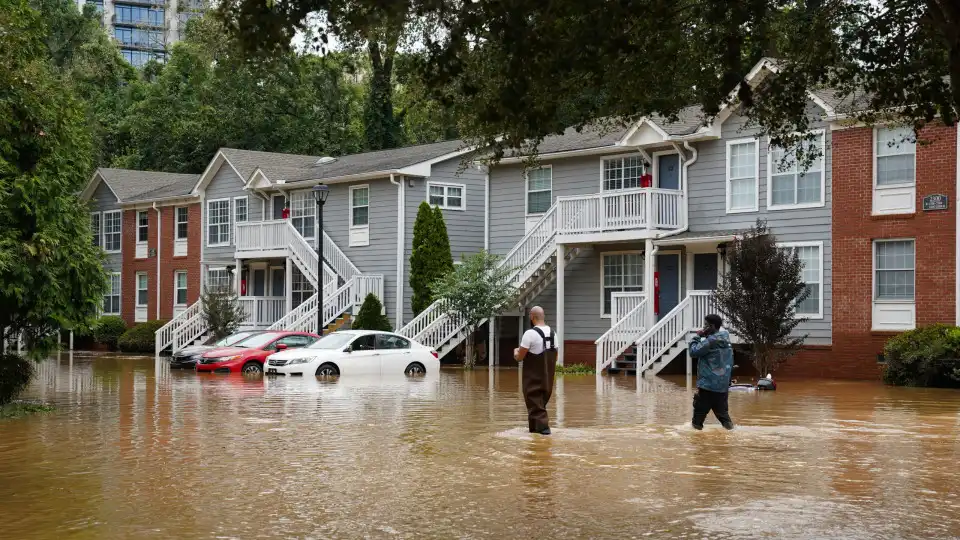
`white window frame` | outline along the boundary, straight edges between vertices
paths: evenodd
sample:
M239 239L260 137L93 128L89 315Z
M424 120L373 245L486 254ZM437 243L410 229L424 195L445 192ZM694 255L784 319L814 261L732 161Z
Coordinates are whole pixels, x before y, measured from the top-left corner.
M95 246L102 248L104 244L103 241L103 215L99 212L90 212L91 222L91 229L93 232L93 220L95 217L97 222L96 233L94 237L96 240Z
M146 210L137 210L135 215L136 219L136 229L137 233L136 240L136 244L144 245L148 243L149 239L149 212ZM146 230L145 239L141 240L141 234L142 230ZM140 220L141 216L146 217L146 223L142 224Z
M900 331L911 330L916 327L916 304L917 292L916 288L917 268L917 238L899 237L897 238L878 238L872 239L871 244L871 329L878 331ZM914 281L914 299L884 299L878 298L877 267L877 247L878 243L901 242L912 241L914 249L914 265L913 269ZM886 309L890 313L897 311L909 311L911 320L909 324L899 325L886 323L882 326L878 326L878 311Z
M371 213L370 211L372 195L369 184L358 185L350 186L348 194L349 198L348 203L349 247L361 247L369 245L369 234ZM355 208L361 208L354 206L354 192L362 189L367 189L367 223L363 225L354 225L354 214Z
M436 206L445 210L451 210L466 211L466 185L462 184L442 182L428 181L426 184L426 201L432 206ZM443 189L443 204L436 204L431 201L431 187L439 187ZM450 197L449 192L449 188L460 189L460 198L461 202L459 206L453 206L448 203Z
M122 236L122 220L123 222L122 210L103 211L103 216L101 219L101 227L104 251L109 254L117 254L122 252L122 243L123 245ZM115 232L106 233L106 225L108 220L108 216L115 214L120 216L118 223L118 230ZM115 234L120 237L119 248L115 250L111 250L107 249L107 234Z
M318 226L318 218L315 200L310 190L300 190L289 193L290 210L289 214L290 223L295 225L296 220L303 220L312 219L313 223L312 229L313 233L309 235L301 235L307 240L314 240L316 237L316 233ZM303 204L300 208L305 211L300 215L297 211L297 203L302 200ZM304 212L309 208L312 213ZM303 228L302 221L301 222L301 228Z
M779 172L779 162L772 157L774 146L768 138L767 153L767 209L776 211L825 207L825 186L826 166L825 129L812 129L807 134L819 135L820 154L820 202L808 203L799 203L775 205L773 201L773 187L772 183L775 172ZM795 200L799 200L797 196L800 164L795 162L795 173L794 192ZM801 144L806 144L807 140L805 138Z
M234 242L236 241L237 235L236 229L240 223L245 223L249 222L250 214L250 210L249 201L247 196L233 197L231 208L231 230L233 233ZM237 213L240 201L243 201L244 211L244 218L241 222Z
M916 213L917 158L916 140L914 144L914 181L896 184L878 185L878 134L881 130L892 129L901 129L903 126L885 126L875 126L872 132L872 156L873 196L872 215L885 215L912 214ZM902 197L905 201L909 201L909 208L896 208L889 210L877 210L877 204L878 193L890 197ZM903 153L898 155L907 155Z
M525 212L525 217L542 217L547 212L530 212L529 206L530 182L530 172L540 170L550 170L550 195L551 207L555 199L553 185L553 166L549 164L523 171L524 172L524 191L523 200ZM548 190L537 190L533 192L540 193L545 192Z
M611 318L612 313L605 313L604 297L606 289L605 282L605 267L604 260L607 256L616 255L640 255L642 261L640 287L640 291L626 291L629 292L644 292L645 282L645 276L649 262L646 257L643 250L624 250L622 251L606 251L600 253L600 298L599 296L600 306L601 318ZM625 292L621 290L616 292Z
M174 221L175 241L187 241L189 236L189 207L183 206L181 207L176 207L174 211ZM186 224L186 235L180 236L180 224ZM180 215L181 209L184 212L185 218L182 222L180 219Z
M232 283L232 273L224 266L219 267L208 267L204 279L204 288L208 290L215 290L210 288L211 284L210 274L214 272L223 272L226 276L226 285L223 291L227 292L231 291Z
M229 246L231 237L232 209L231 200L228 198L221 198L219 199L211 199L207 201L206 216L206 225L204 228L204 235L207 247L222 247ZM212 214L211 207L216 203L224 203L225 201L227 208L227 219L225 240L220 241L213 243L210 242L210 229L213 225L211 221ZM223 234L218 230L218 240L223 238ZM224 227L223 223L217 222L216 227Z
M174 292L173 303L174 307L182 307L187 306L189 285L188 284L189 276L187 270L178 270L174 272ZM177 301L179 290L185 291L183 303ZM184 276L186 283L182 289L179 285L179 278L180 274Z
M600 193L635 190L641 189L642 183L642 178L644 173L642 164L646 161L644 156L636 153L625 154L606 156L600 159ZM631 158L639 160L640 175L637 178L637 186L633 187L606 188L606 166L608 162L620 160L631 159ZM650 169L646 172L653 175L653 165L650 163Z
M149 276L147 272L136 272L135 277L135 322L145 322L148 318L148 313L147 315L150 294L149 293ZM140 303L140 295L141 291L145 293L146 303ZM146 288L140 288L140 281L141 275L146 283ZM143 316L140 315L142 311Z
M101 315L120 316L122 312L122 274L119 272L112 272L108 274L109 294L104 294L104 300L108 296L117 298L117 304L118 310L108 312L103 309L105 302L101 303ZM113 278L116 277L117 288L114 291L113 284Z
M725 176L726 202L726 213L731 214L759 212L759 197L760 177L759 173L760 151L760 142L758 138L752 137L726 141ZM753 143L755 152L754 173L754 183L755 195L753 207L747 208L742 208L734 209L731 207L732 199L732 179L730 175L731 155L731 150L733 146L742 145L742 144ZM738 179L739 180L746 180L746 178Z
M814 247L818 248L819 254L819 266L818 271L820 279L818 283L819 287L819 293L818 304L819 308L817 313L795 313L795 318L805 318L811 320L822 320L824 317L824 291L825 287L824 270L824 245L823 241L801 241L797 242L784 242L775 244L777 248L791 248Z

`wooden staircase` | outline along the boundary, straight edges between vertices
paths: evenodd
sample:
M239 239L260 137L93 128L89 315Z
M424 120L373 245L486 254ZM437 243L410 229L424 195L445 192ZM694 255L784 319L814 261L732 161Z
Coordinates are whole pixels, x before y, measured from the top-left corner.
M324 336L342 329L352 321L352 316L348 313L344 313L329 324L323 329L322 335Z

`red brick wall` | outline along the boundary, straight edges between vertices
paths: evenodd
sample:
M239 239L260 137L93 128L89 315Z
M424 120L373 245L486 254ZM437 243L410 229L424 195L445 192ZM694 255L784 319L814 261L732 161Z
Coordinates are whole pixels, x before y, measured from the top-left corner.
M160 252L161 262L161 319L170 319L173 315L173 311L175 288L175 271L187 271L187 306L191 305L199 299L201 274L200 267L201 235L202 231L199 204L188 205L188 243L187 256L181 257L174 257L176 216L175 207L162 207L162 244Z
M956 129L933 125L921 132L921 139L929 143L917 145L917 197L915 215L872 216L873 178L873 131L870 127L832 131L833 285L833 345L828 353L811 349L790 360L783 370L784 375L868 379L876 378L878 371L877 356L892 333L872 332L872 244L875 239L908 237L916 239L916 313L918 326L939 322L955 323L955 285L956 210L951 205L956 204ZM952 208L946 211L922 212L922 197L937 193L947 194Z

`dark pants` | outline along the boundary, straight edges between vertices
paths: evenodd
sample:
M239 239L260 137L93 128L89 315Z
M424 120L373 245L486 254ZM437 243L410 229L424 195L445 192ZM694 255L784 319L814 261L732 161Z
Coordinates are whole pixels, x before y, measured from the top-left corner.
M546 408L552 393L555 371L555 353L550 352L536 355L528 353L523 361L522 374L522 384L525 404L528 410L528 417L529 429L531 433L539 433L549 428L549 420Z
M732 428L733 424L728 411L728 392L715 392L698 388L693 400L693 410L694 408L692 423L695 428L702 429L704 422L708 413L712 410L714 414L723 426L728 429Z

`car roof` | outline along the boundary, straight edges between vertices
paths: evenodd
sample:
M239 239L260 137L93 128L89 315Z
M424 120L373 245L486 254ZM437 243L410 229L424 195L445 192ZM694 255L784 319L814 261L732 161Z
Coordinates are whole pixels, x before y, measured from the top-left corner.
M395 332L391 332L378 330L352 329L348 330L339 330L327 335L340 334L365 335L373 334L377 334L394 335L408 339L401 335Z

